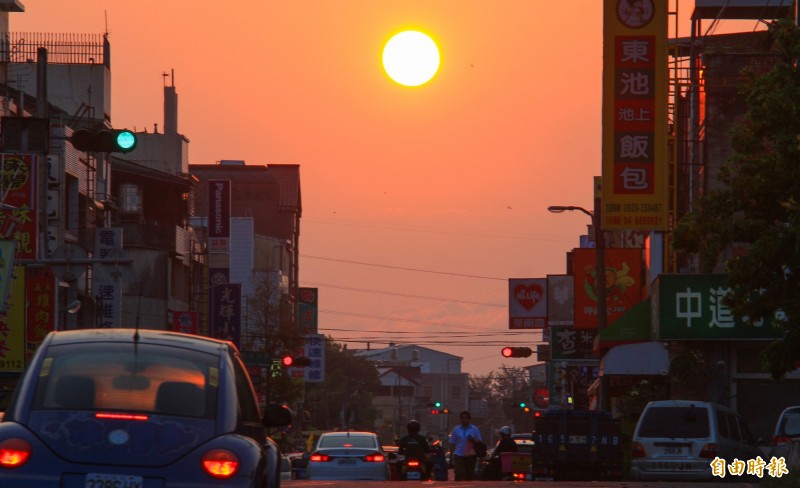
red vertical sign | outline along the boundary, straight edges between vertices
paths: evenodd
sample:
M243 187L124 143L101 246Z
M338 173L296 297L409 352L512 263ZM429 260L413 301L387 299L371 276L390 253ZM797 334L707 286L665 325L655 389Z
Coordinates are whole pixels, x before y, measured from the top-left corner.
M32 353L44 338L46 334L54 329L56 318L56 297L55 293L56 285L55 276L51 268L46 266L29 266L27 271L26 288L27 316L27 350Z

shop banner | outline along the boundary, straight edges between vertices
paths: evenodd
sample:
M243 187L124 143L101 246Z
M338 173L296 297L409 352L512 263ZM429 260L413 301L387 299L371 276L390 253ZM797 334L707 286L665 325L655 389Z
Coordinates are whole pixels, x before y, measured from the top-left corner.
M603 249L605 264L604 274L606 291L607 315L607 327L641 300L643 291L643 251L639 249L607 249ZM595 249L574 249L572 253L573 257L574 295L574 327L579 328L598 328L598 303L595 290L597 275L596 271L597 253Z
M527 278L525 279L509 279L509 329L544 329L547 325L547 307L548 303L547 292L547 278Z

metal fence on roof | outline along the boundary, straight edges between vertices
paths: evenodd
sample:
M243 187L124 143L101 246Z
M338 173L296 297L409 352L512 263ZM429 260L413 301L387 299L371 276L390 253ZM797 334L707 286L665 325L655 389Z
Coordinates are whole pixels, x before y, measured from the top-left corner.
M0 62L23 63L34 63L38 61L38 49L44 47L47 51L48 63L59 64L108 64L108 42L106 36L101 34L53 33L36 33L6 32L0 34Z

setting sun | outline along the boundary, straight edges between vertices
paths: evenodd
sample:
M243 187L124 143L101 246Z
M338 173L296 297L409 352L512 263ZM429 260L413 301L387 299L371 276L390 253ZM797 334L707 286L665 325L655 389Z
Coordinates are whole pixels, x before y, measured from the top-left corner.
M397 83L406 86L419 86L431 80L438 70L440 59L438 47L430 37L418 31L404 31L392 37L385 46L383 53L383 62L384 68L389 77Z

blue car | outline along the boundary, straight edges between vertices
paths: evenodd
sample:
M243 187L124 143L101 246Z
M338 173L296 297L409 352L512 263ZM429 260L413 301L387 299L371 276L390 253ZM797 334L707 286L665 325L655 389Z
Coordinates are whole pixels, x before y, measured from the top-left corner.
M288 409L270 406L262 419L252 384L233 343L213 339L163 331L124 329L93 329L49 333L23 375L0 425L0 486L20 488L140 488L201 487L276 488L280 485L280 453L277 445L269 438L267 428L287 425L292 421Z

